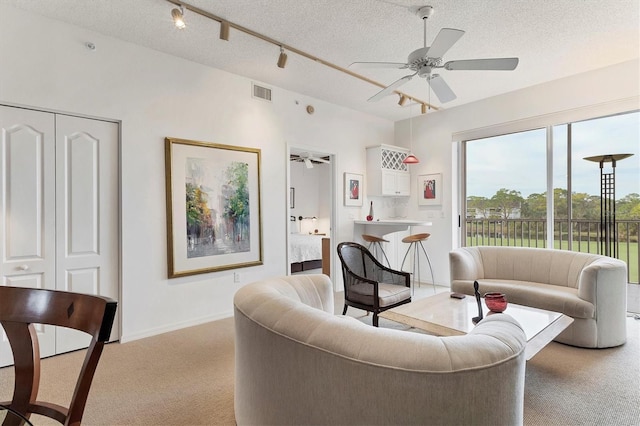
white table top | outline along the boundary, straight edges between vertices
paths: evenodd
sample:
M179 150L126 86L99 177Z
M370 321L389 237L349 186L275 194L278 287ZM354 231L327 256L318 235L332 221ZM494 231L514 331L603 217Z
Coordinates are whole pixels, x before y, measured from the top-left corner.
M463 300L450 298L450 292L444 292L381 312L380 317L404 324L441 336L463 335L469 333L475 326L471 319L478 314L477 304L474 296L467 295ZM518 321L524 331L528 342L525 352L526 360L530 359L572 323L574 319L561 313L508 303L507 309L503 313L508 314ZM489 312L482 300L483 315L488 316Z

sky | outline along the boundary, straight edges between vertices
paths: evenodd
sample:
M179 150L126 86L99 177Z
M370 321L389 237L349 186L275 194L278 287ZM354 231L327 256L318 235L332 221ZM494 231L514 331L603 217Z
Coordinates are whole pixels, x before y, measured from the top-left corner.
M525 199L532 193L542 193L546 191L546 128L467 142L467 196L482 196L490 199L500 188L519 191ZM626 153L634 155L617 163L615 171L616 183L616 199L620 199L631 193L640 194L640 111L625 114L572 123L572 192L585 193L592 195L600 195L600 165L582 158L596 155ZM567 125L554 126L554 188L561 187L566 189L567 175ZM612 172L611 163L606 163L603 172L608 173Z

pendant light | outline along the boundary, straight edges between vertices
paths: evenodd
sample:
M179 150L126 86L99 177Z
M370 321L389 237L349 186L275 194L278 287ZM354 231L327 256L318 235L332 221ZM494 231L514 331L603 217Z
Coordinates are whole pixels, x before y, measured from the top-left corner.
M403 163L406 164L415 164L419 163L419 159L412 153L412 119L413 121L412 114L412 110L413 104L411 104L410 107L410 152L408 156L404 158Z

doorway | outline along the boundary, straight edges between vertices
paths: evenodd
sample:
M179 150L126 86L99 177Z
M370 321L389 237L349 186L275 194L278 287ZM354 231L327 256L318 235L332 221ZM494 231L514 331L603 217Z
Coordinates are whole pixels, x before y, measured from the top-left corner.
M288 150L288 189L287 244L288 248L287 263L288 274L324 273L332 277L334 276L333 224L335 223L335 157L333 153L329 153L309 147L299 146L290 146Z

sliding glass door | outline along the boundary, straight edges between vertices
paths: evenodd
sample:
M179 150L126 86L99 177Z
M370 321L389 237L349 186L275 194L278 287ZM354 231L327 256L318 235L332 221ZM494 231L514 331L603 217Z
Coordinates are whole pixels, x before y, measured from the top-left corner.
M465 219L461 224L463 232L463 245L500 245L555 248L594 253L602 253L600 241L604 238L601 222L601 172L599 163L584 158L612 154L634 154L615 163L615 182L609 190L616 189L611 205L615 208L614 226L616 255L628 264L630 282L639 283L640 256L638 252L638 236L640 224L640 112L634 112L480 139L465 141L463 145ZM604 161L602 173L609 174L613 172L612 162Z
M546 226L545 222L546 214L546 128L470 141L465 144L466 158L466 245L504 245L545 247Z

